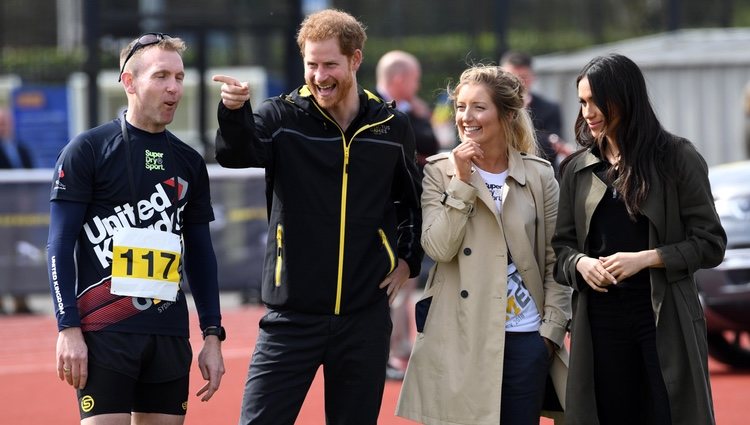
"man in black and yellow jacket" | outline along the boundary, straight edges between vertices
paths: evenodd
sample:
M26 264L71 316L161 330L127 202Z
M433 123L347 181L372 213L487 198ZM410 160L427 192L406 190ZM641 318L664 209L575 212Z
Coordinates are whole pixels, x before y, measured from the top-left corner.
M244 393L240 424L293 424L319 365L324 367L327 424L376 424L383 391L391 328L388 303L408 278L418 276L423 252L420 245L421 215L419 202L421 186L415 160L415 141L407 116L356 84L356 73L362 61L362 50L366 37L362 24L345 12L326 10L310 15L300 26L298 41L305 65L305 84L292 93L265 101L254 114L250 106L248 85L228 76L215 76L213 80L222 82L222 100L218 112L220 128L216 138L217 162L226 167L262 167L266 169L270 204L269 230L261 298L270 310L263 318Z

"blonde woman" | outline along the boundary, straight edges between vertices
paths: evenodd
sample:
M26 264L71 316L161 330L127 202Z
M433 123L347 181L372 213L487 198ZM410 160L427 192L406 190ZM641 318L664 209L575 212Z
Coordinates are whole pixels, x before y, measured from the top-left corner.
M563 342L571 313L570 288L556 283L553 278L554 253L550 244L557 214L558 186L550 163L537 157L533 126L524 107L522 83L513 75L495 66L475 66L464 71L451 94L461 143L451 152L430 157L424 171L422 202L423 223L421 240L426 253L437 262L430 273L424 295L417 305L418 334L405 377L397 410L398 415L428 424L538 424L548 376L552 366L558 403L564 404L565 363L567 355Z

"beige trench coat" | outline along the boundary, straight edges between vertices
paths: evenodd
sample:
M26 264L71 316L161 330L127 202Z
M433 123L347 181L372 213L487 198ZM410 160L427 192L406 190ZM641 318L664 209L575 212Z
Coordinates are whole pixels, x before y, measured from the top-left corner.
M707 363L706 325L693 274L699 268L714 267L722 261L726 243L726 236L715 210L707 173L706 163L690 143L684 140L670 154L679 165L671 182L662 182L654 174L651 188L643 207L643 213L649 220L649 245L659 253L665 267L650 269L652 301L657 328L656 341L662 372L668 392L673 423L681 425L710 425L715 423ZM607 187L593 172L592 167L601 161L589 151L570 161L563 175L557 228L553 243L557 256L556 279L561 282L568 282L574 289L574 313L571 334L570 370L567 389L566 425L599 425L594 392L593 355L588 317L588 286L576 270L576 263L586 250L586 243L590 220Z
M422 243L426 253L437 262L430 273L422 299L433 297L423 331L418 333L402 387L397 409L397 415L428 424L452 424L499 425L504 346L507 284L507 256L509 251L542 317L541 334L559 345L551 367L554 386L560 401L564 407L567 358L564 339L571 312L571 289L553 280L554 253L550 244L557 214L558 186L549 163L536 157L511 151L509 157L508 177L503 188L503 210L500 216L480 173L473 173L470 185L456 179L453 158L448 154L439 154L429 158L425 170L422 199L423 217Z

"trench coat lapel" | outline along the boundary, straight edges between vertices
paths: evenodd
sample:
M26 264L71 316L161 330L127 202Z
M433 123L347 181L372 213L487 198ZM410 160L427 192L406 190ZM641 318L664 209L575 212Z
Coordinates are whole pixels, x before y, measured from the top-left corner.
M494 213L496 220L498 220L498 226L500 223L496 205L494 200L479 172L473 169L470 184L477 189L477 196L480 201L484 203L487 208ZM502 197L504 202L507 192L507 185L503 185L503 193Z
M506 230L505 238L505 242L516 266L525 271L526 265L521 263L533 257L530 252L528 256L520 254L528 254L520 252L515 241L525 240L527 237L523 226L514 226L513 223L523 223L523 220L517 218L514 213L518 210L514 206L516 201L510 188L513 183L523 187L526 183L526 171L523 165L523 160L518 152L512 149L508 149L508 176L506 183L503 187L503 211L501 220L507 227L500 226Z
M540 273L540 265L536 263L537 258L534 252L530 250L527 242L529 238L523 225L517 225L525 222L526 218L521 216L526 210L518 205L519 200L525 198L524 194L527 184L527 179L532 177L527 172L522 155L518 152L511 149L509 155L508 175L502 213L501 220L504 224L506 245L516 267L522 275L524 283L531 294L539 312L543 313L543 306L544 294L542 285L532 284L532 280L528 278L528 273ZM537 214L540 220L544 220L543 209L538 206L544 202L541 193L536 193L533 185L527 188L534 201Z
M508 176L504 185L503 210L501 221L505 223L506 240L506 244L515 264L520 269L525 271L528 267L527 262L534 258L532 252L522 252L515 242L526 240L528 237L523 226L514 225L514 223L524 223L523 217L518 217L519 210L516 206L518 193L514 193L526 184L526 171L520 153L512 149L509 149L509 157ZM533 294L537 296L541 294ZM537 299L544 299L540 297Z
M577 224L578 246L581 251L585 251L585 239L589 232L591 219L596 208L606 192L606 184L603 182L593 173L580 173L580 181L576 188L586 195L584 196L577 196L574 208L576 216L587 217L584 223ZM576 167L574 171L577 175L582 170L595 165L602 161L588 150L581 161L576 163Z

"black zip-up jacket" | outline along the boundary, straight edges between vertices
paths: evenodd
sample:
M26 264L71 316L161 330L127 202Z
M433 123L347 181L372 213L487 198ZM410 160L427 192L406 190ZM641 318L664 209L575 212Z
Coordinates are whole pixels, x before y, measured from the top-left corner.
M420 203L421 185L415 159L414 135L406 116L368 91L358 87L360 111L346 132L318 105L307 87L303 85L291 94L267 99L254 114L249 103L237 110L229 110L220 102L218 112L219 128L216 139L216 159L222 166L232 168L265 167L270 206L269 229L262 284L262 301L271 307L318 314L348 314L382 301L387 292L377 286L394 270L400 257L409 264L411 278L419 275L423 252L420 245L421 219Z

